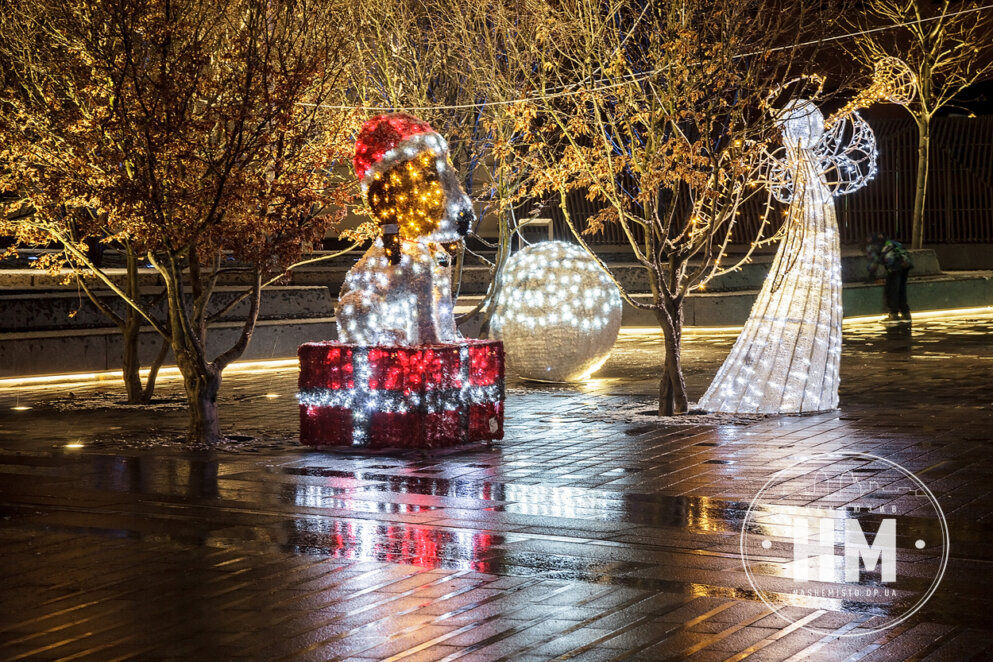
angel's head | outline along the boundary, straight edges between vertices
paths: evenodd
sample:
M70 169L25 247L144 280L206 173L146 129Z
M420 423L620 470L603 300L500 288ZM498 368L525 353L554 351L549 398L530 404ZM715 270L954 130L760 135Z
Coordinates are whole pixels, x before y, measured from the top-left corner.
M784 142L791 146L802 148L811 148L822 138L825 129L824 116L814 103L806 99L794 99L776 113L777 121L781 128Z

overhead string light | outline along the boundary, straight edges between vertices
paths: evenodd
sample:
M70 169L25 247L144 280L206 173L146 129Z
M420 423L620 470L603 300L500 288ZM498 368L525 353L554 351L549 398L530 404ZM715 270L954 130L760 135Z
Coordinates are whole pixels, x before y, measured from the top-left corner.
M542 96L523 97L510 99L459 104L424 106L368 105L364 106L340 105L321 103L299 102L298 105L322 108L330 110L341 110L375 112L390 112L401 108L407 111L428 111L474 109L490 106L503 106L594 93L638 83L664 73L672 67L668 66L622 76L622 80L612 83L604 83L605 79L593 79L589 77L570 83L546 88ZM733 55L731 59L740 59L846 40L905 27L911 27L985 11L993 11L993 4L988 4L933 16L898 22L869 29L849 32L813 40Z
M838 407L839 370L842 335L842 289L840 247L834 199L863 187L876 173L876 142L870 127L858 114L856 108L881 99L904 103L911 98L915 79L903 63L889 59L879 64L873 83L850 104L826 120L814 103L805 99L794 100L776 113L784 145L782 160L770 156L769 170L773 194L788 205L786 233L747 320L735 344L698 405L705 410L720 412L790 414L824 411Z

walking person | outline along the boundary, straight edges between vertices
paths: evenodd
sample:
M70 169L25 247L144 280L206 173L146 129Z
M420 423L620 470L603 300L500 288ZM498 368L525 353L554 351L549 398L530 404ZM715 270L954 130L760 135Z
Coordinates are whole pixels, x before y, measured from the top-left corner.
M888 321L897 321L902 319L909 322L911 318L907 297L907 283L909 271L914 267L909 254L902 244L879 233L875 233L868 238L865 253L868 260L869 283L875 281L877 271L881 266L886 272L885 294L886 304L889 311Z

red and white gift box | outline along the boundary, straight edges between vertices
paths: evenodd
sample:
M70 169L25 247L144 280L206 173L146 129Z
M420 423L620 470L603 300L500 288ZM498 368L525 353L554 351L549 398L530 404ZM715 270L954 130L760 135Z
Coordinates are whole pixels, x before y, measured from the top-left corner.
M504 355L502 342L468 340L455 344L408 346L364 346L329 342L309 343L299 346L300 373L298 398L301 416L300 439L305 445L326 445L374 448L438 448L503 438Z

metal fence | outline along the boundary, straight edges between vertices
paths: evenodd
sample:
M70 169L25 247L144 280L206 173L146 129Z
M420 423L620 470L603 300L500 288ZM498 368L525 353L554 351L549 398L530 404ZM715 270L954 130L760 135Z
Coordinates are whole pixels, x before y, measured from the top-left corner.
M972 118L958 117L935 118L932 125L930 177L925 211L924 242L931 244L962 243L993 243L993 116ZM908 243L911 237L910 226L914 200L918 142L916 126L910 118L870 121L879 146L878 173L876 179L857 192L835 199L842 243L860 243L870 232L881 232ZM569 195L568 206L572 219L582 227L584 220L596 212L600 206L587 200L581 192ZM746 208L735 235L738 241L747 242L757 232L759 207ZM619 225L611 224L588 240L597 245L627 244L625 236ZM544 215L553 218L556 237L566 238L569 234L561 210L556 206L545 210Z

